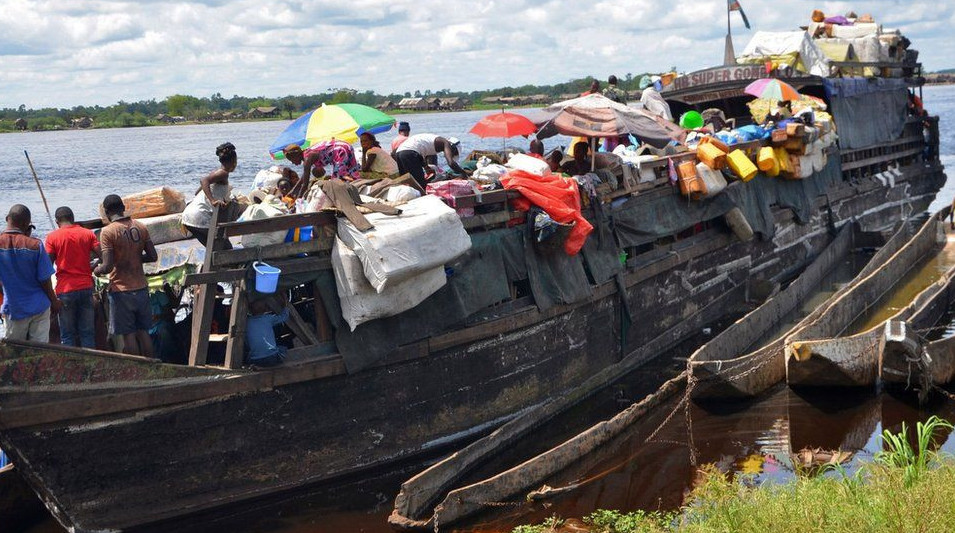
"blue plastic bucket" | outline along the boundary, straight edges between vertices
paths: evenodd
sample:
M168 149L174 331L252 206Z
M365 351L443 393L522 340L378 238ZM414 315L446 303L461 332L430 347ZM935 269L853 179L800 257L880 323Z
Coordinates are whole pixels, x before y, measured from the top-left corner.
M255 290L261 293L275 293L277 286L279 277L281 270L265 263L256 261L253 265L255 272Z

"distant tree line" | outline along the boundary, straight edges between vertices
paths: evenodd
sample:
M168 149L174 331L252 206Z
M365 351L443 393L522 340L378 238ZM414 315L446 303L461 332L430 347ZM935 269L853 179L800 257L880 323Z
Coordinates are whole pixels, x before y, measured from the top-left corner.
M345 88L330 89L323 93L310 95L290 95L278 98L234 96L228 98L219 93L204 97L176 94L161 100L152 99L133 102L120 101L110 106L76 106L72 108L52 108L30 109L24 106L0 109L0 131L12 131L18 129L41 130L64 129L80 126L102 128L147 126L163 123L159 116L180 117L186 121L199 121L226 113L235 118L245 118L251 110L263 107L275 107L280 116L291 119L324 103L357 103L374 106L388 100L395 101L408 97L465 97L476 103L490 96L510 97L517 96L546 95L552 97L586 91L594 78L590 76L552 85L527 85L469 92L446 89L384 94ZM621 88L627 90L636 89L636 78L630 73L619 76ZM599 80L604 86L605 78Z

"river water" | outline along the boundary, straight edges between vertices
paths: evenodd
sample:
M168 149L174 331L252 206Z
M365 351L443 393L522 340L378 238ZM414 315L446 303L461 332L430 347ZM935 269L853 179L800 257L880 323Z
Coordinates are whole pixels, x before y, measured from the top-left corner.
M940 400L921 411L888 395L805 396L780 386L757 402L705 410L696 406L676 423L671 423L649 443L640 431L619 438L574 474L588 481L583 488L546 504L512 503L458 531L507 532L515 525L540 520L555 513L567 517L581 517L596 509L671 509L677 507L695 479L691 450L698 463L714 462L725 471L750 473L757 480L785 481L793 475L790 454L803 448L846 449L854 454L849 468L880 450L882 428L898 429L904 420L909 426L933 413L955 420L955 402ZM213 148L226 140L236 145L241 163L230 179L240 190L248 187L257 171L272 164L265 150L285 127L288 121L275 121L83 131L0 134L0 211L17 202L30 206L40 235L51 228L22 150L29 150L51 208L69 204L80 218L93 218L104 194L126 194L164 185L182 190L189 198L201 176L217 167ZM198 523L176 525L176 531L221 531L282 533L351 532L389 532L386 520L399 484L425 466L420 464L409 464L375 478L314 490L294 497L248 504L239 510ZM486 111L402 115L413 131L460 137L464 154L475 148L499 148L501 139L482 139L465 133ZM925 108L941 117L941 158L949 170L955 166L955 86L925 87ZM948 180L930 210L950 203L955 195L955 180ZM47 519L30 533L63 532L52 519ZM607 413L607 407L590 411L588 424ZM662 374L676 372L678 362L655 369ZM941 449L955 453L955 439L946 438ZM548 149L566 140L558 137L545 143ZM394 133L379 135L382 145L389 143ZM665 407L658 410L661 417L669 411Z

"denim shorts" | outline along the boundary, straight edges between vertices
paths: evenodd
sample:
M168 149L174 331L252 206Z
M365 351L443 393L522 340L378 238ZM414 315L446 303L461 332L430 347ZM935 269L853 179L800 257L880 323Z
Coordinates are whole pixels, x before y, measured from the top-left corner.
M134 333L139 330L149 331L152 324L152 316L147 287L139 290L130 291L108 292L109 310L109 330L112 335L122 335Z

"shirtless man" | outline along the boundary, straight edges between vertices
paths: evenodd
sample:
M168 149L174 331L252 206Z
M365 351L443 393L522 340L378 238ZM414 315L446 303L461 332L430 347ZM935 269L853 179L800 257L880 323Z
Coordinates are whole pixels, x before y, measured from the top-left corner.
M109 274L109 329L111 334L122 336L124 344L123 351L128 354L153 357L153 347L148 331L152 324L152 318L146 279L142 263L155 262L158 256L145 225L124 215L125 205L119 196L112 194L104 198L103 205L106 216L112 222L100 232L102 263L93 271L96 276Z

